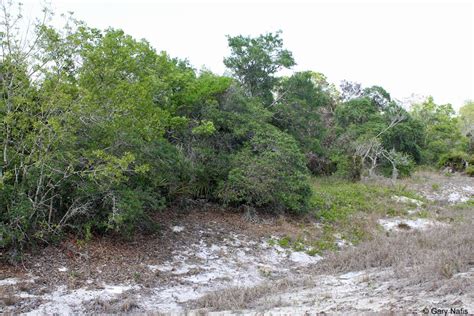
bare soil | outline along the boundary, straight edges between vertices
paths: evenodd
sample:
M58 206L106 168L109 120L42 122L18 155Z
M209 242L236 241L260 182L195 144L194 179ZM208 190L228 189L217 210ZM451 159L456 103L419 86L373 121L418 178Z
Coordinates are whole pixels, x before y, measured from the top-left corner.
M474 207L467 202L474 195L474 179L458 175L449 176L426 172L393 184L380 179L381 185L401 185L416 191L423 199L406 218L387 218L379 220L398 221L387 230L381 221L375 229L379 234L355 247L349 245L336 252L326 253L323 258L309 255L303 251L295 251L270 242L280 236L300 236L304 230L310 239L316 239L323 234L320 224L310 217L288 217L260 214L249 218L244 210L226 210L203 204L187 211L167 210L156 215L156 223L165 223L157 233L150 235L96 237L86 242L70 238L60 244L28 252L19 265L0 265L0 313L60 314L121 313L177 313L204 314L217 312L251 314L259 313L298 314L328 312L352 313L371 312L419 312L425 308L461 308L474 314ZM393 203L407 203L407 209L413 210L413 203L395 197ZM433 224L418 227L414 223L428 222Z

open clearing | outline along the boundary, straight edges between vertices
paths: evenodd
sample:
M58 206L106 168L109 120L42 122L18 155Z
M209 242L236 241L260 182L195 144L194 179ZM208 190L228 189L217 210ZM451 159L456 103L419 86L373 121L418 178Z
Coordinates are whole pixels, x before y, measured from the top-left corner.
M388 197L389 201L403 211L388 217L386 213L370 214L371 236L353 246L351 241L336 233L331 240L334 249L315 252L304 241L322 239L324 227L319 221L309 217L278 217L262 214L250 218L237 209L230 212L197 205L190 211L159 214L155 220L173 224L162 228L158 235L136 236L127 241L120 241L116 238L101 238L86 242L71 239L63 243L28 254L18 266L1 266L0 293L1 313L49 314L143 312L178 313L212 313L222 311L229 313L252 314L256 312L294 314L329 312L419 312L425 308L456 308L474 312L474 207L472 203L474 179L456 175L448 176L425 172L393 184L381 181L379 185L402 186L419 194L420 198L397 196ZM287 236L301 236L301 231L306 233L299 246L287 245Z

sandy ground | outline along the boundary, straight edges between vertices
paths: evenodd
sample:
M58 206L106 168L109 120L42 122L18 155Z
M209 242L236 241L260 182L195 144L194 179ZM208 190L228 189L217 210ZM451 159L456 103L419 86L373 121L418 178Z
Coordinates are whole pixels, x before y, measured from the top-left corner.
M207 292L231 286L252 286L267 279L270 275L274 278L288 276L297 271L297 267L303 267L321 259L317 256L310 256L303 252L291 252L277 246L270 246L265 240L250 240L246 236L233 233L217 242L213 239L211 243L205 236L213 234L211 229L204 231L199 231L198 241L189 245L185 248L174 250L169 258L161 262L157 260L156 264L143 264L143 268L149 270L159 281L151 286L138 282L119 284L108 284L104 281L98 284L97 280L88 279L84 281L89 286L80 286L74 289L67 285L49 286L45 288L47 292L37 295L28 293L28 289L15 294L26 301L28 300L33 308L27 314L71 314L95 309L94 305L103 304L119 296L121 300L130 300L137 304L140 310L167 312L184 312L183 303L198 298ZM21 278L8 278L0 281L0 286L12 286L26 282L36 284L36 279L34 275ZM69 268L64 265L55 269L60 273L70 274ZM179 226L183 229L180 233L187 229L183 226ZM287 267L292 267L292 271ZM142 277L137 274L137 278Z
M459 315L467 311L474 314L474 293L448 294L439 287L430 290L399 277L391 269L375 269L332 275L315 275L312 268L323 258L281 247L269 241L300 228L300 222L286 219L279 221L263 217L259 224L244 221L240 212L226 213L210 210L200 210L161 219L171 225L162 228L161 234L136 238L126 242L118 242L113 238L97 240L84 245L73 239L28 255L20 267L0 266L0 296L3 300L0 313L23 313L33 315L53 314L126 313L156 312L173 314L188 313L234 314L296 315L336 312L340 313L389 312L420 313L424 308L433 309L458 308ZM406 184L430 202L453 204L465 202L474 195L474 182L472 178L457 176L447 177L434 174L423 174ZM198 309L194 303L207 294L234 288L249 288L278 281L285 279L297 280L300 284L285 290L266 293L250 304L250 308L217 312L206 309ZM383 218L379 220L380 227L388 231L403 234L406 228L423 231L450 224L426 218L416 218L417 210L422 209L425 202L394 196L393 203L404 203L412 210L410 217ZM472 271L455 274L449 282L474 282L474 267ZM317 230L319 223L305 223ZM348 245L342 240L338 240L339 245Z
M314 285L291 292L266 297L259 302L263 306L279 305L274 307L263 310L265 315L285 314L289 315L297 314L302 315L316 313L340 313L345 314L349 313L358 314L366 312L387 313L421 313L426 308L456 308L470 311L474 310L474 298L472 293L464 297L457 294L441 295L436 291L427 291L419 285L410 285L410 280L396 278L390 270L383 270L374 269L335 275L321 275L313 278ZM455 275L453 281L460 282L474 280L474 268L472 272ZM253 314L255 310L240 310L240 314Z

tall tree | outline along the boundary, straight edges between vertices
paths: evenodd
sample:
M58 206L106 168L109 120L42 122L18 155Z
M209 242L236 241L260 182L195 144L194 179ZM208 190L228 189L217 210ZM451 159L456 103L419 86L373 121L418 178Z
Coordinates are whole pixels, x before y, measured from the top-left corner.
M462 133L469 138L469 148L470 152L474 152L474 101L470 100L465 102L465 104L460 108L459 115L459 120L460 128Z
M424 163L437 163L442 154L452 151L464 151L467 147L467 138L463 136L459 128L458 118L455 116L455 112L450 104L439 105L435 103L431 96L426 101L413 107L412 115L423 124L426 132L423 143L422 157Z
M231 55L224 59L224 64L232 71L234 75L244 86L250 95L259 98L267 105L272 104L272 90L277 80L275 74L283 68L289 68L295 65L295 61L290 51L283 48L283 40L280 36L282 31L278 31L275 33L268 33L255 38L240 35L232 37L228 36L228 44L231 50Z
M309 71L298 72L287 78L282 78L276 89L276 98L269 109L273 112L273 124L294 137L298 141L300 146L305 153L322 153L321 140L324 133L324 127L321 121L321 116L322 108L331 106L333 100L329 90L320 74Z

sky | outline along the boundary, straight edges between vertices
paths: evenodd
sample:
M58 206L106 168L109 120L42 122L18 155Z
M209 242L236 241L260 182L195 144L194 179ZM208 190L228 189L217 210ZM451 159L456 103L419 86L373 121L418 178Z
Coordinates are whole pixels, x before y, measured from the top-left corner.
M295 1L261 0L225 1L95 0L50 0L52 7L56 13L73 12L75 17L86 22L90 26L100 28L112 27L121 29L135 37L147 39L158 51L166 50L172 57L187 58L196 69L207 68L220 75L226 71L222 59L229 54L226 35L256 35L281 29L285 47L292 52L297 64L291 71L313 70L325 74L329 81L338 85L342 79L359 82L364 86L381 85L395 98L403 100L432 95L437 103L450 103L457 109L468 99L474 99L474 1L415 1ZM36 16L40 0L23 0L25 16Z

